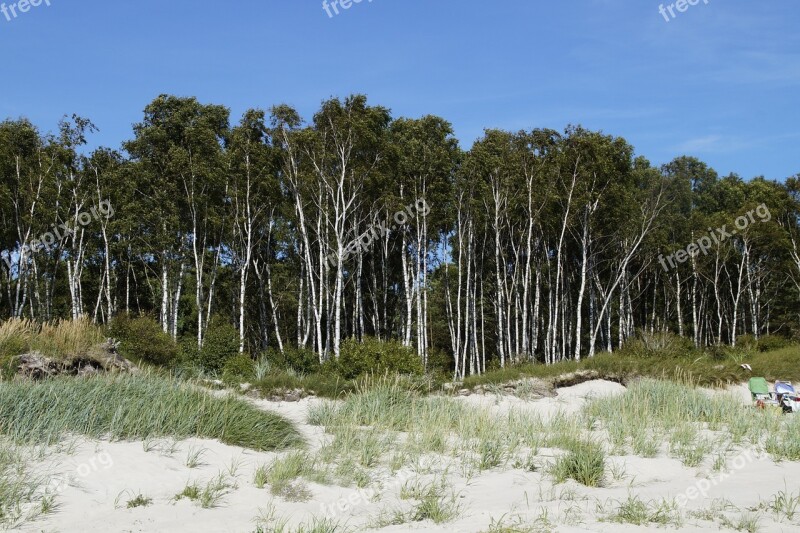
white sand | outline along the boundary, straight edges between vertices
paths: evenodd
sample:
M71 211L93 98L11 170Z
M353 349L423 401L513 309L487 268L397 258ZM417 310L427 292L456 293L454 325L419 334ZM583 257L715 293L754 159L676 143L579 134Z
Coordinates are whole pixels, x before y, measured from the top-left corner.
M621 394L626 390L624 386L615 382L603 380L592 380L568 387L559 388L555 397L548 397L532 401L519 398L515 396L490 394L459 397L459 399L473 406L487 408L500 413L513 409L536 413L546 420L558 413L571 414L579 412L590 399Z
M351 502L344 511L336 511L336 518L356 530L364 529L383 510L407 507L398 497L402 481L387 477L372 499L357 489L308 484L313 496L309 502L293 503L272 497L268 489L256 489L252 482L255 468L274 459L275 453L258 453L208 440L193 439L176 443L160 442L160 449L145 450L142 442L120 443L80 441L74 453L51 456L39 466L51 470L53 462L60 463L59 472L72 472L77 479L60 493L58 510L26 526L22 531L69 532L256 532L256 518L273 504L277 514L287 518L294 527L321 514L321 507ZM775 464L771 459L742 459L741 469L731 463L729 476L715 484L703 481L710 473L710 459L700 468L688 468L663 453L653 459L618 455L608 459L622 478L609 481L604 488L588 488L570 481L556 486L546 474L507 467L490 470L467 480L455 468L447 478L463 507L458 519L441 525L428 521L384 527L385 532L422 531L478 532L501 520L508 528L519 522L538 531L597 531L602 532L664 530L653 525L646 527L599 521L598 507L610 510L633 494L646 501L677 497L693 487L702 487L706 495L687 502L685 510L708 508L714 499L726 499L740 510L727 515L733 518L787 487L790 492L800 489L800 463ZM623 393L624 387L614 382L594 381L558 390L558 396L534 401L488 395L461 398L466 403L502 413L512 409L523 409L549 417L558 412L577 413L591 397ZM238 485L214 509L204 509L189 500L174 501L174 497L190 482L204 482L229 469L238 464L233 473ZM295 422L314 450L324 438L323 429L306 424L307 408L320 400L308 399L295 403L254 402L260 407L280 414ZM769 513L763 512L759 522L762 531L781 532L800 531L800 523L776 523ZM689 517L682 531L717 531L720 524ZM206 448L202 465L191 469L185 463L190 448ZM150 506L127 509L126 502L140 493L153 499ZM745 403L748 399L739 387L734 390ZM540 455L545 460L551 451L541 449ZM402 470L400 474L412 477L410 471Z

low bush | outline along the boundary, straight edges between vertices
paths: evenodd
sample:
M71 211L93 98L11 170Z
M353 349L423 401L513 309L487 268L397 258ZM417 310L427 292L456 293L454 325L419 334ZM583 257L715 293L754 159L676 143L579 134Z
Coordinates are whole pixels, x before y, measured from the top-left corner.
M754 345L750 345L747 343L735 346L725 345L718 345L710 346L705 349L705 354L714 361L724 362L725 361L730 361L740 363L753 356L755 349Z
M235 328L227 321L219 317L214 317L210 323L203 340L203 345L197 354L199 364L206 370L211 371L221 371L227 360L236 356L239 352L239 345L238 334Z
M108 332L109 336L119 341L119 354L127 359L137 362L145 362L153 365L170 367L174 365L179 355L179 347L154 319L142 316L138 317L132 317L122 314L115 317L108 326Z
M675 358L685 356L696 351L695 347L692 340L669 332L649 332L644 330L640 330L635 337L628 340L619 352L622 355L626 355L634 357L650 357L655 356Z
M412 349L394 341L381 341L374 338L366 338L360 342L355 339L349 339L342 343L339 358L328 361L326 365L341 376L347 379L353 379L370 374L383 374L387 372L403 375L420 375L425 373L420 359Z
M426 372L435 376L452 376L454 368L454 362L452 356L442 350L435 348L431 348L428 354L428 358L426 368Z
M222 375L223 381L230 384L236 384L253 380L255 373L255 362L247 354L240 354L228 359L223 366Z
M299 374L306 375L315 373L319 371L321 367L318 354L312 350L302 347L284 346L283 352L275 348L268 349L264 355L271 365L283 370L289 370Z
M755 338L752 334L744 334L736 337L736 344L738 347L751 352L755 351L757 349L758 343Z
M784 349L792 345L793 343L790 339L777 335L767 335L760 338L757 343L757 348L759 352L766 352Z
M183 337L179 337L178 342L178 360L183 364L191 364L189 363L199 364L200 355L198 350L196 336L185 336Z

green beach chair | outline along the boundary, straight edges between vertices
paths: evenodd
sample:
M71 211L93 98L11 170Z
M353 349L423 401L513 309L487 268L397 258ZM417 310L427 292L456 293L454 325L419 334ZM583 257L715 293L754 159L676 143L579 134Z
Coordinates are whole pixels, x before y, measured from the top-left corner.
M749 381L749 388L753 402L760 406L773 405L777 406L779 404L771 392L770 394L769 386L765 378L761 377L752 377Z

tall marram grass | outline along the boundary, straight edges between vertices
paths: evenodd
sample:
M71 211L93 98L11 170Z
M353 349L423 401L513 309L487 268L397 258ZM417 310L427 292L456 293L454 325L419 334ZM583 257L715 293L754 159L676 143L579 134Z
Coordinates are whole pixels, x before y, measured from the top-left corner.
M35 383L20 381L0 383L0 434L22 444L53 444L69 434L116 440L135 440L159 437L186 438L190 437L215 438L227 444L258 450L273 450L301 444L302 440L295 428L286 420L274 414L258 410L244 401L230 396L214 397L193 386L149 373L134 375L107 375L83 379L59 378Z
M91 356L96 347L105 340L102 329L87 319L43 323L38 333L32 340L32 349L54 357L76 357Z
M29 349L31 341L36 331L36 327L34 323L26 319L12 319L0 323L0 363L7 361L10 358L25 353Z
M0 323L0 359L18 356L27 352L39 352L44 355L55 359L64 361L80 357L92 357L96 352L97 348L105 339L102 329L87 319L73 320L62 320L50 323L41 324L27 319L10 319Z

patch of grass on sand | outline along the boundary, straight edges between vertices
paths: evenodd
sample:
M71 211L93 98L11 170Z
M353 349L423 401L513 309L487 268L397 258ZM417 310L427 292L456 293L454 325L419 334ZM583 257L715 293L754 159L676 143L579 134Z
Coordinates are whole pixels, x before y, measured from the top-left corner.
M48 480L46 476L35 474L30 467L30 462L24 453L3 438L0 442L0 528L13 528L46 513L51 510L53 501L51 491L47 490Z
M572 479L586 486L593 487L600 487L604 482L606 463L606 456L601 445L591 441L576 440L567 445L567 453L557 458L551 467L549 472L559 484L568 479Z
M180 500L185 498L198 503L202 508L207 509L217 507L224 497L234 489L237 488L235 481L231 478L227 477L224 473L220 473L215 477L202 486L197 483L191 483L186 485L183 490L175 496L175 500Z
M152 498L143 496L142 494L139 494L130 500L128 500L126 505L129 509L138 507L142 507L149 506L152 502Z
M447 483L444 477L425 483L419 480L404 484L400 492L400 499L405 500L410 500L414 502L410 510L404 511L398 509L388 513L384 512L377 520L377 526L384 527L391 525L399 525L410 522L416 522L430 520L437 524L448 522L457 517L461 510L458 494L447 488Z
M625 501L617 502L617 507L605 520L620 523L641 526L651 524L656 524L660 526L666 526L681 527L683 523L683 518L678 506L675 502L666 500L645 502L637 496L629 496Z
M270 465L258 467L254 475L254 483L259 489L269 485L272 494L290 501L306 501L311 497L311 493L303 482L298 478L304 478L321 483L327 482L327 472L323 470L316 470L317 462L314 457L305 452L299 451L276 458Z

